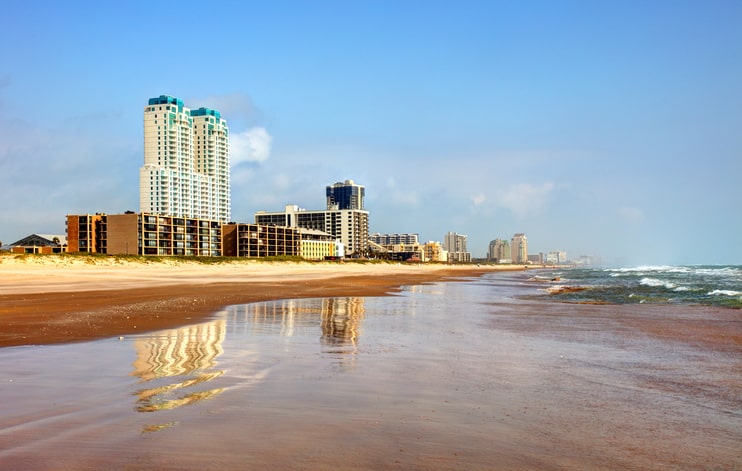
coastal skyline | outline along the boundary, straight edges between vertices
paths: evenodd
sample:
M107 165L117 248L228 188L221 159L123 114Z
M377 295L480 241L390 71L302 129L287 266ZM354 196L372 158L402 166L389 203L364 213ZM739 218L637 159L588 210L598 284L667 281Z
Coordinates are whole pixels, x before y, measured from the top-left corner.
M485 255L489 241L526 232L531 253L565 250L572 259L582 254L645 264L742 263L742 192L737 181L742 169L742 107L740 54L742 5L730 1L659 3L530 2L526 4L378 2L248 5L228 1L206 10L201 3L58 4L50 2L6 5L0 75L0 240L9 243L33 233L63 233L65 214L133 211L139 207L139 169L143 163L142 108L150 97L171 94L193 107L217 109L230 124L232 159L232 220L250 223L256 210L276 211L291 203L311 210L324 207L324 186L350 178L365 186L371 233L419 233L421 240L440 240L449 230L468 235L468 248L476 258Z

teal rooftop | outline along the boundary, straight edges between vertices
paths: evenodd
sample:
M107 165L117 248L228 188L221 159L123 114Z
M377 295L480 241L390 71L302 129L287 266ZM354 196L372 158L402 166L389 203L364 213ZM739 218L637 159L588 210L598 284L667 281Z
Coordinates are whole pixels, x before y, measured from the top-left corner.
M162 95L156 98L150 98L148 104L152 105L171 104L176 105L180 108L184 107L183 101L174 97L166 95Z
M220 113L219 111L213 110L209 108L206 108L202 107L196 110L191 110L191 116L213 116L217 119L221 119Z

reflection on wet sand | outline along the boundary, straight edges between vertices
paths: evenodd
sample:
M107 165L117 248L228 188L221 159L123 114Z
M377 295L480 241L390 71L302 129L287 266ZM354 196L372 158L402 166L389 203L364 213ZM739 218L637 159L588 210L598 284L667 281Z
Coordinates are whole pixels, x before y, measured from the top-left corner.
M341 353L356 353L357 341L360 334L360 325L365 313L364 298L332 298L322 300L322 316L321 320L322 334L321 340L323 345L328 347L332 347L334 352ZM338 347L351 347L351 351L341 349Z
M357 353L357 343L361 333L361 323L365 314L365 299L358 297L342 297L338 298L297 300L288 300L233 306L227 310L231 326L240 326L240 334L267 334L291 337L315 328L319 325L321 332L320 342L323 347L323 353L350 355Z
M131 374L146 382L155 381L162 384L163 379L179 377L180 381L148 387L134 392L138 397L135 410L139 412L152 412L160 410L167 410L209 399L223 392L224 388L217 388L192 392L176 396L182 389L197 387L223 375L223 370L207 371L214 369L217 363L216 358L223 353L222 345L225 339L226 321L216 320L211 322L158 332L155 336L137 339L134 344L137 357L133 364L134 370ZM150 425L145 428L145 432L156 431L166 427L162 425Z

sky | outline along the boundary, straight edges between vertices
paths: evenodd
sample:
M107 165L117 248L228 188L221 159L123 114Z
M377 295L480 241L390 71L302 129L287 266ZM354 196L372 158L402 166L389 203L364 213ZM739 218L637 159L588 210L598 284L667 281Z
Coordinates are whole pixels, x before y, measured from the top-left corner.
M229 124L232 156L232 220L253 223L256 210L281 211L287 203L311 210L325 208L325 186L348 179L365 186L371 233L418 233L422 241L442 241L447 231L466 235L473 257L485 257L490 240L526 233L530 253L564 250L570 259L586 255L621 264L742 264L742 2L736 1L388 1L353 1L9 2L2 7L0 60L0 240L8 244L31 234L64 234L66 214L139 212L139 169L143 164L143 110L149 98L171 94L190 107L218 109Z

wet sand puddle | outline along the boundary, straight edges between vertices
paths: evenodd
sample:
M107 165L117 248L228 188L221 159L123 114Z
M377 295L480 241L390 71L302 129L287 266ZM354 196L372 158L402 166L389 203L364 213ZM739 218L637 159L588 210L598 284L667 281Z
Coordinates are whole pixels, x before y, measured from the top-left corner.
M409 287L399 296L376 298L339 298L277 301L230 307L209 322L129 338L44 347L17 347L0 350L0 469L638 469L742 469L741 356L640 334L610 317L611 306L576 306L511 299L528 288L524 274L498 274L463 282Z

